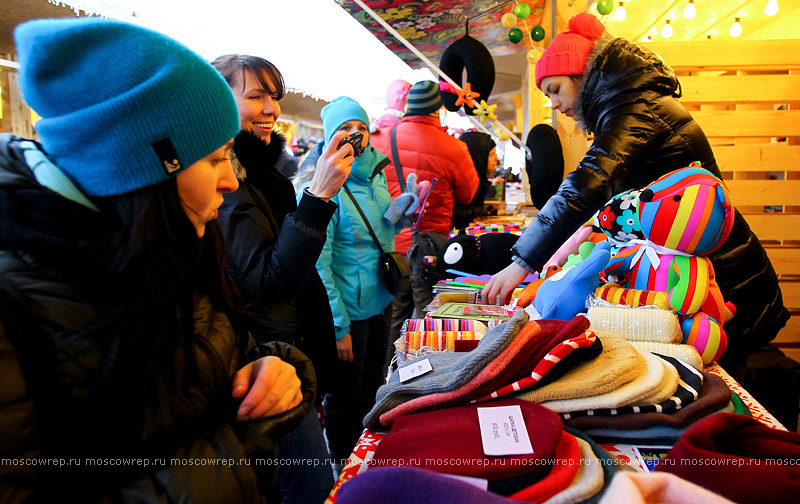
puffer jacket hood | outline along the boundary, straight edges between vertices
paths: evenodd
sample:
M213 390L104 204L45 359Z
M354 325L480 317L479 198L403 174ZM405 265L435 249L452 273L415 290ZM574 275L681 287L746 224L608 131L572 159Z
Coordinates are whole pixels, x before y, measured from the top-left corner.
M582 86L579 97L580 111L585 125L589 131L596 132L603 112L607 108L607 104L617 96L649 91L666 96L681 97L680 84L673 70L656 54L640 46L621 38L610 40L601 37L596 43L588 59Z
M119 238L114 232L118 225L104 215L66 198L39 183L25 161L24 150L20 145L21 138L9 142L10 137L6 137L6 141L0 141L0 250L16 250L25 259L51 271L59 271L61 275L69 275L70 279L85 284L91 284L93 279L107 279L117 258L107 252L117 249L116 243Z

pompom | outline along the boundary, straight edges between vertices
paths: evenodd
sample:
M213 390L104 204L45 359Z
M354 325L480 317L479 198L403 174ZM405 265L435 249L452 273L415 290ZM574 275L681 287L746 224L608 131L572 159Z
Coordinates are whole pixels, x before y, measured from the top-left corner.
M576 15L569 20L568 27L569 31L582 36L590 40L594 40L600 37L604 33L605 28L598 18L587 12L583 12Z

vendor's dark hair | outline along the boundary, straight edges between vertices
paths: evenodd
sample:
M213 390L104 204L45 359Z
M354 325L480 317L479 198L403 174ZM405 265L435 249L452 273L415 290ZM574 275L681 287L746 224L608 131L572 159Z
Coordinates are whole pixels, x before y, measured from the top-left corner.
M265 89L271 89L270 83L264 80L264 72L270 78L277 94L278 101L283 98L286 90L284 81L282 75L275 65L263 58L251 55L229 54L220 56L210 63L216 68L231 87L232 89L238 80L244 87L245 79L244 81L245 72L249 70L253 73L261 86Z
M483 180L487 178L489 153L496 145L491 136L485 133L474 131L464 133L458 138L466 144L476 170L479 176L479 180Z

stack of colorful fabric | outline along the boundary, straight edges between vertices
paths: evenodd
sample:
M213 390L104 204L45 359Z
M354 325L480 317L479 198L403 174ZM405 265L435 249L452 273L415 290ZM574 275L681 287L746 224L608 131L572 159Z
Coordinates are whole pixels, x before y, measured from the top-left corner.
M371 428L390 425L396 417L424 408L448 406L465 403L493 392L507 385L535 374L539 379L555 371L559 362L569 363L568 355L582 353L585 358L599 354L600 346L593 333L587 332L588 320L583 317L577 317L570 322L552 321L528 322L527 314L521 311L507 322L489 330L474 350L466 353L439 353L426 356L432 367L433 371L406 382L400 382L400 370L393 373L388 382L378 390L375 407L364 418L364 425Z
M594 305L587 311L591 329L602 342L603 352L596 358L571 368L557 381L544 385L537 383L532 388L518 387L523 392L513 392L514 397L539 403L561 414L565 422L605 441L629 442L633 440L673 443L692 422L715 412L733 410L732 393L720 378L702 372L702 359L694 346L675 343L681 339L681 329L674 312L657 308L640 308ZM492 397L499 397L510 392L507 386Z
M732 407L731 401L732 393L721 379L698 370L677 358L638 350L628 341L616 335L598 332L597 336L603 342L603 352L596 358L571 368L559 379L545 386L536 387L514 396L520 399L533 401L561 414L564 422L602 440L628 442L632 440L673 443L691 423L704 416Z
M565 423L600 439L626 442L648 440L660 440L672 443L681 436L686 429L696 421L714 413L733 407L731 403L732 393L722 379L709 373L700 373L699 378L687 365L681 369L681 385L675 396L658 405L637 407L632 411L626 408L615 411L593 411L591 415L586 412L575 412L565 415Z
M462 350L458 342L478 342L487 331L487 325L480 321L464 319L407 319L401 328L400 337L394 342L397 365L402 365L406 362L418 356L437 352ZM475 348L476 343L463 345L463 351L468 351Z
M488 492L476 492L458 485L452 489L455 493L449 495L448 502L464 502L461 492L485 498L480 502L491 502L494 494L529 502L546 502L550 504L566 504L580 502L599 495L612 478L615 467L608 454L586 436L578 431L565 431L559 418L556 414L537 404L513 399L504 399L481 405L471 405L423 412L400 417L394 422L388 435L379 443L367 473L382 470L374 468L413 466L418 469L451 475L479 478L487 481ZM520 455L485 456L477 408L519 406L533 452ZM439 482L450 480L416 470L409 472L395 469L393 487L401 494L408 495L396 486L400 480L415 487L430 485L426 491L429 497L450 486L438 487ZM370 478L371 493L383 485L382 492L388 491L384 483L379 483L373 478L383 478L377 475ZM348 492L357 478L343 487L340 499L347 498Z

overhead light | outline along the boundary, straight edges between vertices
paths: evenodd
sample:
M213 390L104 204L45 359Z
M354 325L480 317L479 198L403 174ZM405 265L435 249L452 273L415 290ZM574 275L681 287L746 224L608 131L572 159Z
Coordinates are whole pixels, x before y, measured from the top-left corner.
M736 17L734 22L731 26L729 30L729 33L731 37L739 37L742 33L742 26L739 17Z
M620 22L625 20L626 18L626 11L623 2L620 1L618 6L615 11L614 16L615 20Z
M777 14L779 9L778 0L769 0L765 6L764 11L765 15L769 16L773 16Z
M696 15L696 8L694 4L694 0L688 0L688 2L683 11L683 17L687 19L693 19Z
M661 32L661 36L665 38L669 38L673 36L673 28L671 24L669 19L667 19L664 26L662 27Z

